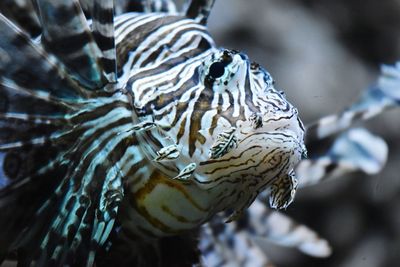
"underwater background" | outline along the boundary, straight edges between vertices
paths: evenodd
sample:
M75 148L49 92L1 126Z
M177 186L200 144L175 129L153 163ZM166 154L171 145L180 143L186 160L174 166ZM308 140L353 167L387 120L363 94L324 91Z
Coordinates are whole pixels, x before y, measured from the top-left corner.
M400 59L400 0L377 1L371 0L253 0L221 0L216 2L209 21L209 28L218 45L244 51L250 58L254 58L272 74L276 81L276 87L285 90L289 100L297 106L303 121L307 124L323 116L338 112L355 100L361 91L376 80L381 64L393 64ZM286 211L291 217L315 230L330 242L334 253L326 259L310 258L293 249L287 249L266 243L265 247L271 260L279 267L300 266L370 267L399 266L400 257L400 110L394 109L362 124L373 132L384 138L389 146L389 156L387 165L379 174L371 176L358 173L322 183L298 191L294 202ZM307 149L318 150L315 146Z

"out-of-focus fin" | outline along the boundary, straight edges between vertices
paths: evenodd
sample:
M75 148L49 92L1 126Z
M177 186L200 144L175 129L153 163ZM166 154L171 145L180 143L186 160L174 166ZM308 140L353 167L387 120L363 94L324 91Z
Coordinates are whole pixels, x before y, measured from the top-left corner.
M215 0L189 0L187 4L186 15L189 19L190 18L194 19L203 24L206 24L210 13L213 6L215 2Z
M243 213L242 217L227 224L222 223L221 219L218 215L202 228L200 242L199 246L206 266L250 266L254 267L273 266L268 257L268 251L263 250L263 242L268 242L291 248L295 248L308 255L316 257L328 257L331 253L331 248L326 240L320 237L317 233L303 225L299 224L280 212L272 211L263 203L263 195L260 199L256 199L250 207Z
M144 11L149 13L152 12L161 12L170 13L172 14L177 12L177 10L174 1L170 0L145 0L141 2L144 2Z
M171 0L114 0L115 7L115 11L117 15L124 13L131 12L141 12L143 13L160 12L172 14L176 14L177 10L175 3L175 1ZM86 9L90 9L92 2L91 0L79 0L82 2L82 6Z
M263 202L259 198L248 208L246 230L256 237L261 238L282 246L295 248L308 255L316 257L328 257L331 253L331 249L327 241L320 237L317 233L305 226L296 222L281 212L269 210Z
M0 14L0 30L2 34L0 41L0 48L2 57L0 63L0 74L2 78L2 83L7 85L10 88L19 87L24 88L32 94L35 94L38 98L50 100L53 98L62 98L66 101L69 99L73 100L88 95L89 92L86 92L73 81L69 78L68 74L61 64L55 58L44 51L42 47L32 42L30 37L4 16ZM10 104L11 101L3 100L3 102Z
M0 3L0 13L1 13L12 21L32 37L38 36L41 32L39 20L33 7L31 0L17 0L19 1L11 0L2 0Z
M390 108L396 107L400 105L400 62L399 62L393 66L385 65L381 66L381 74L376 84L364 91L358 101L357 101L341 113L325 117L312 124L307 127L306 136L306 142L309 143L330 136L346 129L353 125L358 121L369 119L377 115Z
M201 252L203 265L211 267L222 267L226 266L239 267L272 267L274 266L268 258L267 256L255 242L247 232L242 231L238 231L236 223L232 222L228 224L222 224L220 220L214 220L203 226L201 230L199 248Z
M53 54L68 68L79 84L89 89L101 89L107 82L104 72L102 61L102 53L95 41L91 32L84 14L78 0L36 0L35 2L42 29L41 41L47 51Z
M383 139L362 128L358 128L349 130L338 137L331 148L325 155L312 159L304 159L296 166L296 173L299 180L299 187L309 186L318 183L322 180L335 178L354 171L361 171L370 174L376 174L381 170L387 161L388 151L388 147Z

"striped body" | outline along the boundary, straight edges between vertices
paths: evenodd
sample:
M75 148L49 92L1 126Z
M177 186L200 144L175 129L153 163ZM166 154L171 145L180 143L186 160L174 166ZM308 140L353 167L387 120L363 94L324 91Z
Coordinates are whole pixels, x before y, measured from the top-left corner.
M183 17L158 14L142 14L128 13L116 18L115 24L117 55L119 62L128 62L120 68L120 86L127 90L135 111L132 119L137 123L154 123L151 129L136 132L144 162L140 167L133 165L136 174L126 175L128 188L132 195L127 197L122 223L130 232L142 235L157 236L176 234L182 231L198 227L219 211L230 209L238 213L248 206L261 191L292 171L304 149L302 142L303 130L296 111L272 85L272 77L254 63L249 63L246 56L237 52L217 49L205 28L194 20ZM210 151L220 135L231 128L237 129L230 133L237 138L235 147L216 157L210 157ZM155 160L157 152L164 147L178 146L179 157L173 160ZM223 76L209 82L211 64L228 59ZM173 178L190 163L196 166L188 182ZM264 114L258 127L254 126L254 114ZM286 189L283 181L278 187L290 195L295 188ZM140 32L142 39L138 39L134 32ZM285 202L278 207L289 204Z

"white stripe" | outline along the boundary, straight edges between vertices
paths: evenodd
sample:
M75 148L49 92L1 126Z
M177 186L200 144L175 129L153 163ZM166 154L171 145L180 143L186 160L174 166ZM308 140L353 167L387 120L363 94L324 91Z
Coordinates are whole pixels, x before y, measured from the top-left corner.
M118 44L123 40L127 37L126 36L139 27L146 24L165 16L164 14L157 14L159 15L154 15L147 17L149 18L143 18L141 15L138 19L136 18L133 20L128 22L120 27L115 29L115 34L116 38L115 40L116 44Z
M192 21L184 20L173 24L162 27L157 31L144 40L134 53L142 55L138 59L136 64L141 65L143 61L144 61L154 52L158 50L161 46L165 44L169 44L176 35L180 32L190 28L201 29L205 28L197 24L189 23ZM156 44L151 44L165 34L165 32L169 32L164 38L159 40Z

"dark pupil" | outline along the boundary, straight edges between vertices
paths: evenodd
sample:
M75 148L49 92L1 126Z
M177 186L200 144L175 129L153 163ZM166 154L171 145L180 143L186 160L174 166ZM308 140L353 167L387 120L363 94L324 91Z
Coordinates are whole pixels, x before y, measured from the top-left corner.
M209 69L209 75L214 78L218 78L220 77L224 74L225 70L225 65L221 62L216 62L212 64Z

